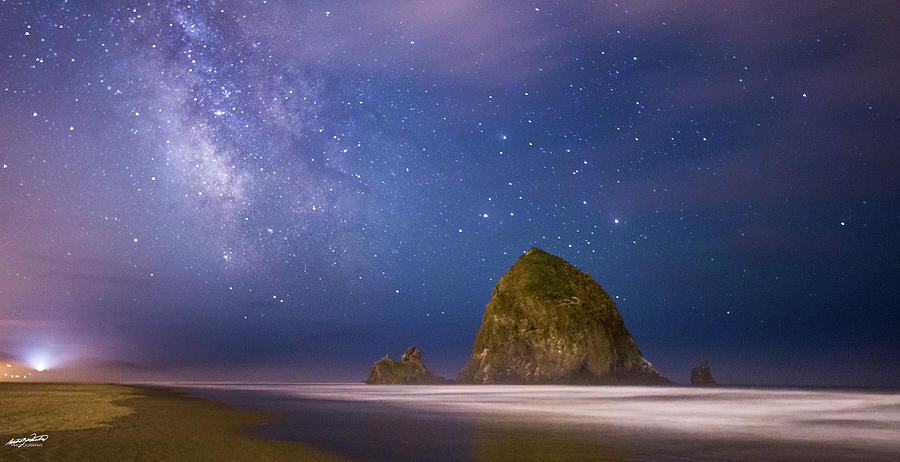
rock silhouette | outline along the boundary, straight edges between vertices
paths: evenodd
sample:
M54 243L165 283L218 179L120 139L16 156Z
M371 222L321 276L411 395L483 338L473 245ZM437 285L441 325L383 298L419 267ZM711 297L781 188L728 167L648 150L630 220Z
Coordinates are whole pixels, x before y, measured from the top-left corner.
M421 351L411 345L402 356L399 361L390 359L388 355L374 363L371 368L369 376L364 383L371 384L435 384L448 382L443 378L433 375L424 364L421 359Z
M709 363L705 358L698 365L691 370L691 384L697 386L707 386L716 385L717 383L711 375Z

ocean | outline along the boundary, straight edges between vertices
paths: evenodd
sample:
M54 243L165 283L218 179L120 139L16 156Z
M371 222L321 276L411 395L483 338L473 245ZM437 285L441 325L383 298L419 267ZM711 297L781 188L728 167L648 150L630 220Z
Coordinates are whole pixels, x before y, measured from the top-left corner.
M299 384L271 384L179 383L168 385L195 396L222 402L236 408L266 411L277 416L269 423L246 430L257 437L300 442L357 461L632 460L663 461L818 460L900 461L900 393L893 391L661 387L448 385L444 386L381 386L341 383Z

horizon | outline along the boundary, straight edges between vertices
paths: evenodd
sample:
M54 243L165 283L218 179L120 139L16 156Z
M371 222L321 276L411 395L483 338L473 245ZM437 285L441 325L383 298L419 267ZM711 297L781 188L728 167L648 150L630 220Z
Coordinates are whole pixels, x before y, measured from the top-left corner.
M539 247L589 274L610 295L641 352L661 374L683 384L697 362L706 357L719 384L741 386L899 388L900 210L900 65L894 45L900 42L900 11L892 2L842 3L677 2L619 3L500 2L487 7L475 1L429 2L224 1L199 4L173 0L126 5L101 2L54 4L0 3L0 298L0 352L52 373L93 358L197 377L254 377L302 381L363 379L374 361L416 345L430 370L452 380L463 367L496 282L528 248Z

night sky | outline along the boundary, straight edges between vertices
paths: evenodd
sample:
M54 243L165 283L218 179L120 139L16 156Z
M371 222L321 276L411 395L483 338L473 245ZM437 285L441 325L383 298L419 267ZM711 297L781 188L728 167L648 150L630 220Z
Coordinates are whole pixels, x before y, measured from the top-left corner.
M0 350L61 365L83 356L159 365L190 378L317 380L363 380L372 361L415 344L434 371L453 378L466 360L494 283L525 250L536 245L587 271L611 294L643 353L662 373L683 383L697 360L708 356L717 379L728 384L900 385L900 180L900 10L894 1L657 1L581 2L452 0L140 2L2 0L0 15Z

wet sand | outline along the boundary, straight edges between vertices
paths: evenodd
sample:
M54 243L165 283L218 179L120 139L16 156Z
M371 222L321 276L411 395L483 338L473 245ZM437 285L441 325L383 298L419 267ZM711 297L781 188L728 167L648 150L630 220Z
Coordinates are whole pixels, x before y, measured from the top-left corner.
M271 416L260 412L234 410L222 404L187 396L178 392L154 387L80 383L0 383L0 461L111 461L115 460L144 461L180 460L199 461L263 461L304 460L318 461L341 460L324 452L296 443L268 440L251 436L245 431L249 427L266 423ZM46 440L26 443L21 447L6 445L11 439L31 436L47 435Z

